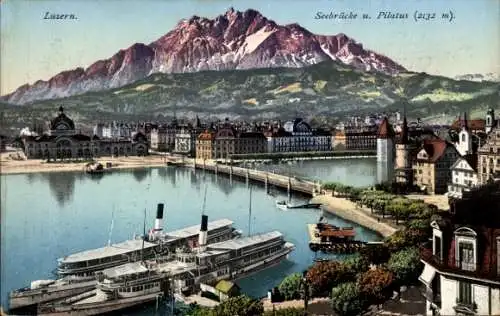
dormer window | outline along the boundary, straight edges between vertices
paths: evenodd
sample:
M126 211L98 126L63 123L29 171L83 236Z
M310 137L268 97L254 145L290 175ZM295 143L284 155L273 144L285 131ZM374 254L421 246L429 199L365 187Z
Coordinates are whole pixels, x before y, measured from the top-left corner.
M468 271L475 271L477 262L477 234L471 229L466 227L462 227L455 231L455 255L456 267Z
M433 245L432 247L433 251L433 255L440 261L444 260L443 259L443 247L442 232L436 222L431 222L431 226L433 230Z

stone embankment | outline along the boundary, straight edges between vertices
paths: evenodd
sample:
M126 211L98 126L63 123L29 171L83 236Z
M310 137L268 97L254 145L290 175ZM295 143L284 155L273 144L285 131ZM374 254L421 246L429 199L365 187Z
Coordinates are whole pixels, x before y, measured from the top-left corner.
M346 220L350 221L377 232L384 237L387 237L395 233L399 229L392 225L380 221L376 218L372 217L369 210L358 206L353 202L345 198L333 197L328 190L325 194L318 195L312 198L311 203L321 203L324 211L328 212Z

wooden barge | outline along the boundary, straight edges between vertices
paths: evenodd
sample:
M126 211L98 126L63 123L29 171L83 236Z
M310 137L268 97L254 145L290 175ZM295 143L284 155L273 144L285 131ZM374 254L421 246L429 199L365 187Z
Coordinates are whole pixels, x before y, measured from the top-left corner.
M308 224L308 229L310 241L309 246L312 251L316 252L318 251L336 253L351 253L359 251L366 243L365 242L354 239L356 235L355 230L351 227L345 227L341 228L321 221L315 224Z

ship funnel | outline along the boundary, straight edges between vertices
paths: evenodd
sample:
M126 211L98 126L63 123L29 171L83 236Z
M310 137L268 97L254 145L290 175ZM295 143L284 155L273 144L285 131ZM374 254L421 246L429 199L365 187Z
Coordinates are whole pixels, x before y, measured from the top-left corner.
M157 213L155 221L154 230L155 231L161 231L163 228L163 217L164 205L163 203L159 203L157 206Z
M207 243L207 239L208 221L208 216L206 215L202 215L201 221L201 225L199 235L199 246L205 246Z

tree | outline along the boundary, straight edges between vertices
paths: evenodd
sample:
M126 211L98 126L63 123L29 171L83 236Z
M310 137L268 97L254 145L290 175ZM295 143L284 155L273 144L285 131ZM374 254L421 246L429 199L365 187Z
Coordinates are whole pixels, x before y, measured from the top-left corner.
M386 244L391 252L396 252L408 247L411 247L416 245L427 240L428 236L425 231L420 230L413 228L404 228L397 231L386 240Z
M361 296L356 283L352 282L348 282L339 285L333 288L331 292L332 306L333 310L338 314L344 316L351 316L360 315L365 310L368 305L366 300Z
M371 304L380 304L384 302L391 297L393 292L394 278L393 273L387 270L379 268L375 268L377 269L372 269L365 272L360 276L357 282L358 288L361 295Z
M353 274L357 274L362 273L368 270L369 268L369 263L366 257L364 257L359 254L356 254L344 260L343 264L345 268Z
M244 295L241 295L236 297L232 297L226 300L213 308L198 308L193 312L192 316L258 316L263 314L264 310L262 302L256 300Z
M301 290L300 288L302 280L302 274L300 273L294 273L290 275L289 275L285 278L283 280L278 287L280 292L283 296L285 300L289 300L298 299L301 297Z
M415 284L422 270L422 264L420 261L420 254L418 248L412 247L400 251L393 254L390 259L388 263L388 268L395 276L396 280L399 285Z
M389 259L390 257L390 253L388 248L387 245L383 244L376 244L372 245L368 245L361 249L360 254L366 261L370 264L378 265L386 263Z
M333 287L341 283L352 281L355 279L355 275L350 271L341 263L337 261L329 261L325 262L316 262L307 272L306 277L310 285L313 297L326 296L328 295Z

